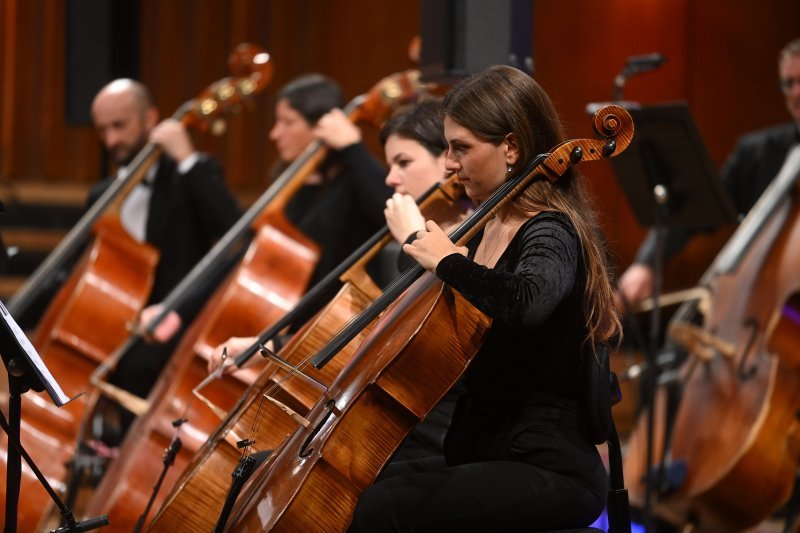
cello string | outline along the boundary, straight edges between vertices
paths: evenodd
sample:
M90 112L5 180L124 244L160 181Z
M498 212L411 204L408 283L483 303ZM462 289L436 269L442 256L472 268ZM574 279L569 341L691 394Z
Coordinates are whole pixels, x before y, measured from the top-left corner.
M419 82L419 75L413 71L406 71L396 74L383 79L367 94L358 96L350 101L344 111L352 121L361 120L379 121L386 114L397 104L412 100L428 90L428 86Z

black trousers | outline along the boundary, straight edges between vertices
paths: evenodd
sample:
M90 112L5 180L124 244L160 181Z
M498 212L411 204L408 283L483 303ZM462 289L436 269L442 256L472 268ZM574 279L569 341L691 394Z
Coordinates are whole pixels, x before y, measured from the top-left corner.
M525 446L526 452L522 461L511 454L497 459L449 466L442 455L392 463L386 468L377 481L362 494L356 509L350 531L358 533L387 532L493 531L514 532L575 528L588 526L599 516L604 507L608 488L607 475L596 448L572 431L549 427L543 430L537 425L519 436L513 446Z

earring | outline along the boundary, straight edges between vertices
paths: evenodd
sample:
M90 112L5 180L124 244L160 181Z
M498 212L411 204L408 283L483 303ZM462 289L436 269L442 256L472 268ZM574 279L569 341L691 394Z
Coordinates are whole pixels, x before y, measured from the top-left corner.
M512 172L513 168L513 167L509 165L507 168L507 172L510 173Z

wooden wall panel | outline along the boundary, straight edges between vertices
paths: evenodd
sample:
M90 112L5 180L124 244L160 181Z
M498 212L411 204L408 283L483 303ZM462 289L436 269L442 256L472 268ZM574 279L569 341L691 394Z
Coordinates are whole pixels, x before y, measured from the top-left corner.
M800 34L800 4L795 0L751 2L720 0L563 0L534 0L534 51L537 78L553 97L571 136L590 134L585 104L611 98L613 80L629 55L659 51L669 59L660 70L629 79L624 97L646 104L675 100L687 100L715 164L720 165L741 133L787 119L782 99L775 86L775 55L782 45ZM212 82L228 74L226 59L235 45L246 40L264 46L272 56L275 69L274 80L249 111L231 119L228 133L219 139L197 134L197 145L223 160L233 189L249 197L265 188L267 171L276 155L267 137L272 120L272 100L278 87L300 74L317 70L340 81L347 99L365 91L387 74L411 67L406 45L418 29L421 2L373 2L350 0L140 0L140 70L142 80L151 87L163 116ZM89 184L100 175L100 147L92 128L66 125L63 118L64 82L64 0L1 0L0 17L0 179L12 183ZM639 227L608 163L584 166L602 213L604 228L621 268L628 264L645 230ZM700 239L671 268L686 274L671 279L676 286L692 283L724 237ZM378 151L370 131L370 145Z
M613 0L600 3L589 0L574 0L570 2L536 2L534 42L535 77L551 95L570 136L592 136L592 132L586 108L587 103L612 100L614 78L622 69L628 56L661 51L670 60L661 70L629 79L623 97L646 104L666 100L680 99L685 82L684 67L684 44L679 37L684 31L688 0L654 1L635 2L637 9L632 9L633 3L627 0ZM608 162L586 164L581 169L595 195L606 236L621 268L627 265L645 231L639 228Z
M234 45L245 41L264 46L271 55L274 66L273 80L251 109L231 120L229 132L221 140L196 135L197 144L223 160L231 184L239 190L253 192L264 188L268 167L276 156L267 135L272 119L272 100L277 90L296 76L310 72L321 72L340 82L347 99L367 90L382 77L392 72L412 66L406 54L407 43L417 31L419 12L404 5L389 5L349 0L334 3L323 0L285 0L270 2L247 0L224 1L218 0L159 2L155 0L142 0L142 80L153 88L154 96L164 115L212 81L227 75L226 60Z
M64 101L64 64L65 52L64 3L41 0L22 1L6 0L2 4L3 17L2 36L3 45L2 66L2 101L0 133L2 137L0 157L0 178L18 181L69 182L96 179L95 169L99 161L97 143L91 128L74 128L66 125L63 117Z
M42 61L41 46L41 17L37 16L37 1L6 0L4 7L6 17L4 21L3 36L5 50L3 70L3 81L4 87L2 117L3 177L21 176L30 177L41 173L40 161L35 154L42 147L37 137L40 132L34 128L39 108L36 96L42 93L35 88L41 86L41 63L30 64L31 60Z

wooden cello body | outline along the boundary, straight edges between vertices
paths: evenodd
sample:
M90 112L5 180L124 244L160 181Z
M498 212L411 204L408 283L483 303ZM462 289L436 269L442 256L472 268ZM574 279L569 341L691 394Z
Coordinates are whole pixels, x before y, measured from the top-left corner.
M413 426L425 416L457 380L479 347L491 321L430 274L422 278L361 344L352 361L307 416L314 426L296 431L262 466L264 475L257 476L241 498L231 529L238 531L309 531L318 528L334 531L345 531L360 494L374 479ZM259 509L268 500L276 513L260 513ZM391 322L392 328L378 327Z
M86 231L93 233L94 240L44 315L33 338L33 344L63 389L70 394L86 391L90 384L90 375L129 335L129 327L149 297L159 253L150 244L137 242L123 228L118 215L122 200L145 176L151 165L158 159L160 152L154 145L146 145L130 165L128 177L116 181L72 231L55 255L59 259L81 243ZM58 409L45 394L32 392L23 396L24 423L21 438L23 446L43 451L42 470L54 486L64 489L65 465L75 450L75 440L88 403L86 397L78 398ZM220 119L222 112L239 107L243 99L264 87L272 74L264 52L251 45L240 45L228 60L237 77L223 79L209 86L196 98L185 103L174 115L187 125L208 129L207 122ZM26 468L22 490L26 492L19 505L19 527L24 530L33 530L48 506L50 499L30 472ZM29 300L25 290L20 302ZM1 473L6 469L4 453ZM46 275L37 270L36 279ZM47 261L56 266L59 261Z
M274 404L264 400L262 394L269 394L304 416L320 398L323 391L303 380L287 379L287 371L269 362L255 383L251 386L235 408L194 457L173 488L150 525L152 530L166 530L188 523L195 530L212 530L215 524L230 486L230 478L240 459L235 443L249 437L258 443L254 449L261 451L276 448L294 428L295 422ZM340 277L345 284L331 302L295 335L280 353L281 358L294 365L300 365L345 326L350 319L370 304L381 293L366 273L365 266L389 238L384 238ZM463 188L455 178L450 178L442 187L421 203L421 209L427 217L445 224L449 221L455 223L464 212L454 201L462 194ZM305 372L326 387L332 383L367 332L365 331L319 372L309 367ZM193 511L202 501L208 512L200 514ZM256 430L251 429L257 419Z
M184 451L181 462L195 453L219 424L222 417L234 407L256 375L250 371L215 383L205 389L216 408L212 410L194 401L193 390L207 375L207 358L215 346L234 336L248 336L271 325L296 304L305 290L318 260L318 248L287 221L283 213L286 204L325 157L326 151L320 143L314 143L302 154L294 171L292 166L278 181L286 180L253 224L256 234L242 261L204 307L175 351L168 366L150 397L151 409L135 424L123 447L125 458L114 462L90 506L90 512L106 512L118 524L135 524L145 505L130 505L131 501L147 501L160 468L160 452L170 440L173 432L171 421L180 418L187 419L181 430ZM352 120L368 120L379 125L395 105L407 102L418 95L422 87L418 82L418 73L411 71L383 79L366 97L357 99L349 110ZM183 469L174 466L165 482L165 491Z
M756 205L711 268L714 275L704 286L710 294L704 305L703 329L674 322L671 327L678 341L688 346L689 358L683 367L682 394L669 444L671 461L682 461L686 467L686 478L674 492L659 496L653 511L672 522L692 524L694 531L741 531L762 521L788 500L795 482L800 454L800 438L797 421L800 406L800 249L796 244L800 238L800 196L795 182L800 171L800 153L798 149ZM642 430L632 436L625 465L626 479L634 500L643 501L645 496L642 479L646 457ZM661 442L656 438L655 448L659 458Z

